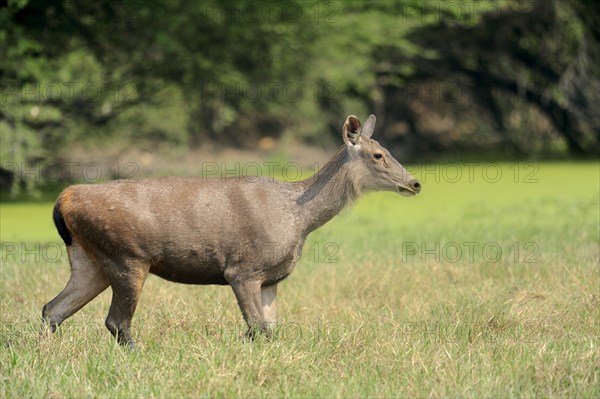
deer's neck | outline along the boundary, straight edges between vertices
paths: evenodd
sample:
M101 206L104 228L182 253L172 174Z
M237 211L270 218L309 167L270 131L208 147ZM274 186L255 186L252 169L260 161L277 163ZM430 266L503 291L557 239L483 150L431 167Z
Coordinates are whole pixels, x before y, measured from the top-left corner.
M303 181L298 183L300 191L296 201L304 225L302 230L307 234L321 226L338 214L343 208L357 199L360 193L350 162L350 158L347 150L344 145L329 162L313 176Z

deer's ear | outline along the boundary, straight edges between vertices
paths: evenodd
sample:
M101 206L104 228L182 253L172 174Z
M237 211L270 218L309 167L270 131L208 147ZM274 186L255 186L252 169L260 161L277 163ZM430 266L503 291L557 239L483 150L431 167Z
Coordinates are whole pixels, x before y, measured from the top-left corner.
M363 136L367 138L370 138L373 133L375 126L376 122L376 118L375 115L371 114L368 118L363 127L361 132L361 136Z
M342 137L345 144L349 146L353 146L359 143L361 132L361 124L358 118L351 114L346 120L343 127L342 132Z

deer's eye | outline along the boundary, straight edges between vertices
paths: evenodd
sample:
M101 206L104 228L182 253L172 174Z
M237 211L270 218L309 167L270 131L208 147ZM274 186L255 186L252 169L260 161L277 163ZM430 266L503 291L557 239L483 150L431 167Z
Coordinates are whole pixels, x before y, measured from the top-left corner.
M380 153L376 153L373 155L375 159L379 159L378 160L383 158L383 155Z

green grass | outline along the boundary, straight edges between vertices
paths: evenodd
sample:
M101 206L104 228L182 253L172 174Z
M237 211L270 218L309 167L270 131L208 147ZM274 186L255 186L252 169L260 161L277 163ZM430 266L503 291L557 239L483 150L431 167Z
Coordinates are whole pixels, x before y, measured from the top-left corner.
M329 397L429 397L600 397L600 310L599 230L600 180L598 163L542 163L527 183L521 172L515 182L515 165L502 164L502 177L496 182L483 172L484 164L474 169L469 179L467 167L462 167L463 177L456 182L443 179L445 165L432 167L433 172L417 170L424 184L422 195L408 200L391 193L370 194L309 237L300 263L279 289L280 327L275 342L242 342L238 338L245 328L230 288L184 286L149 277L134 322L133 335L141 348L135 353L117 346L103 324L110 301L110 289L64 323L54 336L39 335L40 308L63 288L69 276L67 258L46 250L59 239L51 223L52 203L0 205L2 247L0 361L0 397L232 397L324 396Z

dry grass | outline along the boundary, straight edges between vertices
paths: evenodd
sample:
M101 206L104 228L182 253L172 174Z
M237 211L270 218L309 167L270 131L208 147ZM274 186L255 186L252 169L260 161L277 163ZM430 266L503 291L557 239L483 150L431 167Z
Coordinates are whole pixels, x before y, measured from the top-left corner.
M450 397L600 397L600 324L598 200L598 172L597 165L540 165L539 182L532 188L512 182L424 183L423 197L409 201L390 194L371 195L311 236L297 269L279 288L280 326L275 341L247 343L238 339L244 327L233 295L227 287L198 287L173 284L153 277L148 280L134 322L133 336L141 346L137 353L118 347L103 325L110 299L110 289L62 325L55 336L39 335L39 317L42 305L58 293L69 276L66 262L50 264L26 256L2 254L2 321L0 359L0 397L279 397L283 396L306 397ZM463 249L468 241L480 244L471 259L465 251L455 260L449 243L458 243ZM406 254L410 245L423 243L431 250L438 242L440 255ZM483 245L494 242L502 249L502 257L492 259L481 251ZM556 192L554 181L570 181L564 191ZM534 253L525 245L535 243Z

